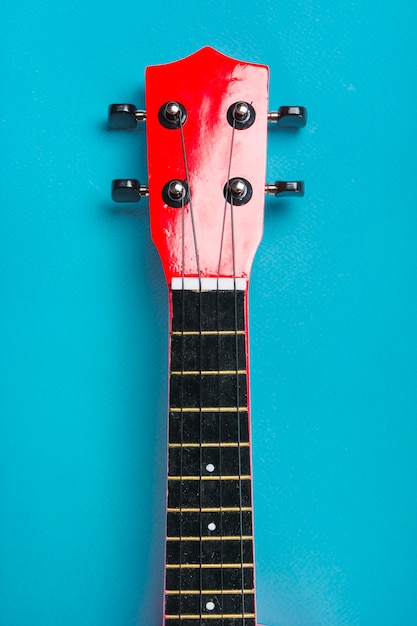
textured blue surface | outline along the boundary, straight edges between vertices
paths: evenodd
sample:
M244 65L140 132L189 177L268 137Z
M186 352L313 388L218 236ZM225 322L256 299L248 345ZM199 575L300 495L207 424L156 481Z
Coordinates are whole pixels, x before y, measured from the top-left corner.
M144 66L176 60L207 44L238 58L269 64L271 71L271 105L302 104L309 108L309 128L298 134L269 134L268 177L306 178L307 195L303 201L267 202L265 236L254 265L251 289L251 349L258 600L259 621L270 626L413 626L417 624L416 381L417 252L415 191L417 130L415 4L321 0L229 1L224 4L161 1L137 6L104 1L61 3L20 1L2 10L1 213L2 302L1 313L1 409L0 626L160 626L162 612L167 318L166 291L158 258L150 240L146 202L133 216L115 210L108 196L111 178L133 176L146 180L144 132L110 134L104 129L108 102L132 101L142 106Z

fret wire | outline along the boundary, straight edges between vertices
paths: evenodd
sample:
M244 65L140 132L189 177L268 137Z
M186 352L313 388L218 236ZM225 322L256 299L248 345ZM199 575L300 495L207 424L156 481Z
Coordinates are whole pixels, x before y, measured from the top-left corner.
M217 541L221 540L230 541L236 541L241 538L246 541L253 540L253 535L245 535L227 536L223 535L221 536L205 536L201 537L193 536L180 536L182 537L174 536L167 536L166 539L168 541L210 541L216 540Z
M221 618L230 619L237 619L254 618L256 614L252 613L226 614L220 613L214 614L200 613L202 614L187 614L181 615L180 619L200 619L204 618L205 619L217 619ZM165 615L165 619L178 619L180 615Z
M219 564L209 563L203 563L200 565L199 563L191 564L167 564L164 566L168 569L179 569L180 567L183 569L199 569L197 568L206 569L218 569L222 568L229 569L239 569L242 567L246 569L255 567L253 563L247 563L245 562L241 564L217 563Z
M226 480L251 480L251 475L226 475L222 476L220 475L208 476L204 475L204 476L199 475L193 476L184 475L180 476L168 476L168 480L173 480L178 481L183 480L198 481L202 480L204 481L217 480L221 481Z
M249 447L249 442L241 442L240 444L237 442L227 442L211 443L207 443L185 442L183 443L170 443L167 445L171 448L178 448L182 447L189 448L194 448L198 447L209 448L213 447L214 448L220 447L225 448L234 448Z
M200 614L185 614L181 615L180 619L200 619L204 618L205 619L217 619L221 618L230 619L237 619L254 618L256 614L252 613L226 614L220 613L214 614L202 613ZM180 615L165 615L165 619L178 619Z
M171 335L178 336L198 336L203 335L201 336L212 335L233 335L237 334L240 335L244 335L246 331L242 330L235 331L233 330L204 330L200 331L171 331Z
M244 412L248 410L247 406L242 407L238 407L203 407L199 408L195 407L170 407L170 412L174 412L181 413L185 412L196 413L204 413L211 412L209 413L228 412Z
M174 370L170 371L170 375L180 376L189 375L236 375L236 374L241 375L246 375L247 373L246 369L242 370L204 370L200 371L194 370L186 370L182 371Z
M206 507L202 508L192 507L184 507L180 509L178 508L172 507L167 509L167 512L174 513L179 513L183 512L187 513L192 512L202 513L213 512L252 512L252 507Z
M235 595L240 595L241 591L239 590L237 591L233 589L225 589L223 590L203 590L203 594L208 595L214 594ZM165 590L165 595L179 595L179 590ZM185 590L187 595L197 595L201 592L198 590ZM255 593L254 589L245 589L244 592L247 595L252 595Z

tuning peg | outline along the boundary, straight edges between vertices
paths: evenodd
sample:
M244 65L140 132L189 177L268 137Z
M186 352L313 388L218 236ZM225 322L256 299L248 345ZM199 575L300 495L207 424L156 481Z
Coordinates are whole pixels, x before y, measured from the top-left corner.
M139 181L135 179L117 179L112 181L112 187L111 196L114 202L139 202L142 197L148 196L148 186L141 185Z
M132 129L136 127L138 121L145 121L146 117L146 112L141 110L137 110L136 106L132 104L111 104L109 107L108 120L109 128L113 130Z
M268 113L268 121L275 122L279 128L291 128L295 129L305 127L307 120L307 110L305 107L297 106L281 106L278 111L272 111Z
M274 195L277 197L291 196L300 197L304 196L304 181L277 181L272 184L267 184L265 187L265 193L270 195Z

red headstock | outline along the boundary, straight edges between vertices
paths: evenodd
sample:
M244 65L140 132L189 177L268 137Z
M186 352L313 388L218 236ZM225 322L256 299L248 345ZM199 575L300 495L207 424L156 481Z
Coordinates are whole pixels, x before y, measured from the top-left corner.
M248 277L255 252L262 236L265 187L268 80L268 67L240 62L225 56L211 48L207 47L180 61L146 69L146 83L147 133L150 214L152 237L161 257L168 283L174 277L191 276L212 277ZM232 204L225 199L224 190L228 180L237 177L247 179L252 189L252 196L247 203L239 205L239 199ZM184 208L169 206L161 193L170 180L187 181L189 192ZM180 103L184 107L186 118L172 129L161 123L165 104L170 102ZM241 101L252 106L250 113L255 120L247 127L234 123L233 106ZM232 210L233 214L233 242L232 237Z
M136 201L143 195L149 195L150 216L152 237L160 255L168 284L174 279L191 278L248 278L255 253L262 236L264 193L303 195L302 182L265 184L267 121L275 121L283 127L299 127L305 125L305 109L301 107L281 107L278 112L267 113L269 69L265 66L241 62L226 56L207 46L185 59L164 65L148 67L146 71L146 113L129 104L110 106L110 129L133 128L137 121L146 119L149 186L143 186L136 180L130 179L113 181L113 198L117 201Z

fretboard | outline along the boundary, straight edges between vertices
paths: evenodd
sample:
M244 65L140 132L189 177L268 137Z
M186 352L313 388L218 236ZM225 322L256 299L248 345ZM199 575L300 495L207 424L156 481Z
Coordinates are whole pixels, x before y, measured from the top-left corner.
M249 432L246 291L205 291L171 290L172 318L170 352L170 382L167 531L165 596L165 626L256 626L255 607L250 441Z

